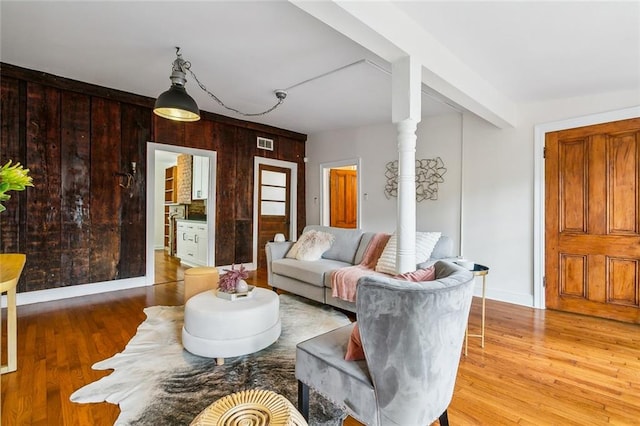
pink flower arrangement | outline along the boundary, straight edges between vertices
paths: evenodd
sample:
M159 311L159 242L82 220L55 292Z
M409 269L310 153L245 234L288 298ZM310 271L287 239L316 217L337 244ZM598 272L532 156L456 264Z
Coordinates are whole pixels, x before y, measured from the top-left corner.
M236 284L241 280L248 278L248 273L242 264L237 271L234 264L231 269L225 269L226 273L221 276L219 282L219 289L224 292L229 293L236 293Z

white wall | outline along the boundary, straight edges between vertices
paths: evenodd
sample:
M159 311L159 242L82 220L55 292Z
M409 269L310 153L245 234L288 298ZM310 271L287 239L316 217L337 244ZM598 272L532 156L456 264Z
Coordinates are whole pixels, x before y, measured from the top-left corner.
M362 184L362 193L368 193L368 201L361 196L358 202L363 211L361 229L374 229L382 231L392 231L395 225L395 204L385 202L384 193L384 164L395 155L395 129L390 125L382 125L309 135L306 146L306 156L308 160L305 168L306 172L306 204L307 208L306 217L307 224L320 224L320 201L321 179L320 164L360 157L362 159L359 174Z
M385 172L387 163L397 159L397 132L394 124L382 124L365 127L340 130L309 135L306 150L308 161L306 167L306 182L307 224L320 224L320 164L330 162L356 158L361 158L361 169L359 173L362 184L362 193L359 202L362 207L362 229L390 233L396 230L397 198L386 199L384 191L386 182ZM425 231L440 231L452 237L458 251L459 231L459 221L461 114L453 113L433 119L427 119L420 123L417 130L416 159L441 157L447 170L444 176L445 183L439 185L439 197L436 201L426 200L416 204L417 229Z
M532 306L533 300L533 163L533 126L529 124L516 128L501 130L470 114L463 117L464 151L463 213L464 257L491 268L487 279L487 297Z
M514 128L502 130L471 114L452 114L429 118L419 124L416 158L442 157L447 170L438 201L423 201L417 205L417 230L440 230L458 241L458 231L461 164L463 168L463 203L462 254L467 258L490 267L490 272L487 278L487 297L533 307L533 282L534 166L534 125L634 106L640 104L640 94L634 91L603 94L586 98L564 99L520 106L520 124ZM319 205L313 201L319 192L319 163L357 157L362 158L362 191L369 194L368 200L361 200L363 208L362 229L391 232L396 228L396 199L387 200L384 195L384 171L386 162L397 159L395 126L391 124L378 125L309 135L307 146L307 224L318 223ZM464 150L461 163L460 154L461 145Z

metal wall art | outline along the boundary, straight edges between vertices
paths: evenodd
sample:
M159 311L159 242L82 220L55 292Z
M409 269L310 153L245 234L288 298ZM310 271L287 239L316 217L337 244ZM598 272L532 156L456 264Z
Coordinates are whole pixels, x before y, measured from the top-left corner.
M443 160L439 157L432 159L415 160L416 166L415 174L416 188L416 200L419 202L426 200L438 200L438 184L445 182L443 177L447 170L444 166ZM398 185L398 159L386 164L385 176L387 180L385 187L385 194L386 198L397 197Z

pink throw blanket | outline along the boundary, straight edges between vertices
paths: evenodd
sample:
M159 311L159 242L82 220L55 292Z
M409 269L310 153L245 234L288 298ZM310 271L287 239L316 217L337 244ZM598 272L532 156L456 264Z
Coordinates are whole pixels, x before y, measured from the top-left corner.
M388 241L391 235L383 233L377 233L372 238L364 253L363 258L360 264L348 267L338 269L332 272L331 278L332 284L332 296L344 300L351 302L355 302L356 292L356 287L358 279L366 275L387 275L381 273L375 272L374 268Z

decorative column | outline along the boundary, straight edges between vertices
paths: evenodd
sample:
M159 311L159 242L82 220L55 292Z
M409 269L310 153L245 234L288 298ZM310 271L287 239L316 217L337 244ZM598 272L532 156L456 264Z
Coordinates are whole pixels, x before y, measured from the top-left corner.
M397 241L396 270L398 274L415 270L416 265L415 250L416 216L415 164L416 133L417 124L421 119L421 65L413 58L408 56L400 59L392 64L392 122L397 125L398 133L398 188L397 211Z

